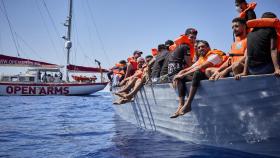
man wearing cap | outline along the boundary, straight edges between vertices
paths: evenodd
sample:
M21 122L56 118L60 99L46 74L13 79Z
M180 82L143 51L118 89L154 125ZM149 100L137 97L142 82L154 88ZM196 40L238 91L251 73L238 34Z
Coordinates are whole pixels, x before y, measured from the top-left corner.
M168 63L169 57L171 53L169 52L171 52L169 48L170 46L174 44L174 41L170 40L167 40L165 43L165 45L168 51L168 53L165 57L164 61L163 66L160 72L160 76L164 76L168 74Z
M188 28L185 33L186 34L182 35L174 41L174 45L170 46L173 51L170 55L168 63L168 75L171 79L172 78L185 67L190 67L192 64L192 60L194 56L194 45L196 38L197 34L197 30L193 28Z
M130 57L126 60L128 61L127 68L125 76L125 78L132 76L137 69L137 64L138 66L137 59L137 58L141 57L142 53L143 55L142 51L136 50L135 50L133 54L134 55Z

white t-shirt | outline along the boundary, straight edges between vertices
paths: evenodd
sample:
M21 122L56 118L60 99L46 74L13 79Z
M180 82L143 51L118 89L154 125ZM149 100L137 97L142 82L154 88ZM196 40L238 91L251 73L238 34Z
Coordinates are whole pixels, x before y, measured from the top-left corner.
M208 56L207 61L213 64L213 65L217 65L221 63L222 62L222 58L218 55L216 54L212 54ZM191 67L194 67L198 66L198 61L194 63Z

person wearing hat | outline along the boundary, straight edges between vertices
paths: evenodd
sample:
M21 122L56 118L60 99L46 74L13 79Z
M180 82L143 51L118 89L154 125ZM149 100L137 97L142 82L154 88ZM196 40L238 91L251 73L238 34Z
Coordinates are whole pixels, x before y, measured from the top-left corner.
M166 76L168 73L168 63L171 50L169 49L171 45L172 46L174 43L175 42L171 40L167 40L165 43L165 45L167 49L168 52L166 56L165 57L164 62L162 68L160 72L160 76Z
M246 21L254 19L256 19L256 15L254 11L255 8L257 4L255 2L249 3L246 2L246 0L235 0L235 5L236 9L239 14L239 17L245 19Z
M134 55L130 57L126 60L128 61L127 68L125 76L125 78L132 76L137 69L137 64L138 66L137 60L143 53L142 51L136 50L135 50L133 54Z

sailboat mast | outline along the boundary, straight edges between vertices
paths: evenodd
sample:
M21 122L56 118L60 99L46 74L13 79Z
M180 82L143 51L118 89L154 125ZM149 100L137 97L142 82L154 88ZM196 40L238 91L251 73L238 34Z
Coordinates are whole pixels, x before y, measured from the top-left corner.
M67 37L63 39L65 39L65 47L67 50L67 65L71 64L70 63L70 50L72 46L71 37L71 32L72 16L72 10L73 6L72 5L73 1L71 0L69 0L69 14L67 18L66 23L63 25L67 27ZM69 73L66 67L66 81L69 82Z

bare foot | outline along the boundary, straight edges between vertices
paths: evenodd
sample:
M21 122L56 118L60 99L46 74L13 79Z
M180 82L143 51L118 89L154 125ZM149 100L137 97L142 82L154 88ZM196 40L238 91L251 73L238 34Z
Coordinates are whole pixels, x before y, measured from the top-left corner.
M122 96L127 93L124 92L118 92L114 93L114 94L120 97L124 97Z
M120 104L124 104L128 102L129 102L129 100L124 98L120 99L119 105Z
M130 101L132 100L133 96L126 94L122 96L124 97L122 98L124 98Z
M191 111L191 107L189 106L183 109L180 109L179 114L179 115L183 115Z
M172 118L177 118L179 115L180 117L179 113L174 113L174 114L169 117Z
M119 102L121 101L118 100L116 101L114 101L113 104L115 105L119 105L120 103Z
M117 99L114 103L113 101L113 104L118 105L123 104L127 102L127 99L123 98L121 98Z
M173 115L170 116L170 118L175 118L179 116L180 109L184 106L181 105L178 105L178 107L176 111Z

